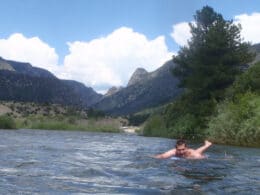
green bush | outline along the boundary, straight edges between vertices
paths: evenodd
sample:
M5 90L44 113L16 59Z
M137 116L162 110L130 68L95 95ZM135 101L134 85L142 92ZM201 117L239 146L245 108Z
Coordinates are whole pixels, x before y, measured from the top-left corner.
M105 113L104 112L99 110L95 110L91 108L87 111L87 114L90 119L91 118L97 118L95 119L100 118L101 118L105 117Z
M205 138L205 133L204 131L207 126L208 121L210 116L215 113L215 108L218 103L214 100L208 100L198 101L192 97L192 94L186 93L182 97L171 104L165 109L164 117L165 117L166 126L169 130L169 137L174 138L194 139L199 140Z
M250 68L239 77L237 79L234 83L227 91L227 97L232 98L233 98L238 94L242 94L247 92L248 91L254 92L260 94L260 62L258 62L250 67Z
M14 119L11 117L6 115L2 115L1 117L0 115L0 128L3 129L15 129L16 127Z
M158 115L153 115L153 116L149 118L147 122L145 124L143 131L143 135L146 136L153 136L164 137L168 137L169 135L169 133L165 125L165 122L162 116Z
M204 137L204 135L200 130L200 120L194 115L190 114L186 114L184 115L179 117L175 122L173 126L171 126L170 130L169 137L174 138L178 138L178 139L182 138L189 139L194 139L198 140Z
M218 108L217 115L211 118L209 122L207 132L210 139L218 143L237 145L246 146L260 146L260 96L251 92L247 92L246 94L240 95L236 97L235 101L226 101L219 105Z
M149 118L150 114L132 114L128 116L129 125L132 126L138 126L142 124Z

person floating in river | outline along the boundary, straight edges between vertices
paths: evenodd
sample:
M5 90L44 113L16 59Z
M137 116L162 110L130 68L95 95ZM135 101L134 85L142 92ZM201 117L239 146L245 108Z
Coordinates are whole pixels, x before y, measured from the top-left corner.
M153 156L154 158L161 159L169 158L174 156L176 157L192 159L201 159L205 158L205 155L203 155L203 152L209 148L212 144L210 141L206 140L204 141L204 145L196 149L192 149L187 147L186 142L183 140L181 139L177 141L176 144L175 148L172 149L164 153Z

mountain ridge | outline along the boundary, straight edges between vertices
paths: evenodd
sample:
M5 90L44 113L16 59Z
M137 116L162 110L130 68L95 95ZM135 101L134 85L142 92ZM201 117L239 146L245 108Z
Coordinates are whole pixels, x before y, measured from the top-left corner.
M81 107L89 107L94 104L102 98L102 95L95 92L92 88L88 87L81 83L76 81L64 80L59 79L47 70L41 68L33 67L31 64L27 63L13 61L0 58L1 64L5 64L5 66L12 67L13 70L10 70L2 68L0 70L0 100L7 100L27 102L48 103L56 103L65 105L69 105Z

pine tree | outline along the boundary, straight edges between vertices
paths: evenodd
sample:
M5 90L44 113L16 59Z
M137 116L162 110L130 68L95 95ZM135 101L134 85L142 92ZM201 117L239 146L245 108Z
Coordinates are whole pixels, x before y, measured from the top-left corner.
M173 72L173 74L180 79L180 87L184 87L196 100L216 99L217 100L223 98L223 90L229 86L234 82L236 76L242 72L242 67L247 63L253 60L254 54L249 52L249 48L250 44L243 41L240 35L241 27L240 25L236 25L233 21L224 20L221 14L217 13L210 6L206 6L197 11L194 17L195 20L195 24L189 23L191 30L192 37L188 44L188 46L182 47L178 54L179 55L172 60L177 64Z

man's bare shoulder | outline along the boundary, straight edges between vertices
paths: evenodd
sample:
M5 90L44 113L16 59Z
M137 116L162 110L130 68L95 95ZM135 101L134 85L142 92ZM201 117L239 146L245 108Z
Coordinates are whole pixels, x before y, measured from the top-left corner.
M176 149L174 148L172 149L167 152L174 154L176 153Z
M206 157L197 151L198 150L192 149L188 149L187 155L186 158L191 159L201 159Z
M187 149L187 151L191 153L197 152L196 151L196 150L191 148Z
M192 156L196 154L197 153L196 150L195 150L191 148L187 149L187 153L186 151L187 156Z
M159 154L152 157L160 159L168 158L175 155L176 153L176 149L172 149L168 151L161 154Z

